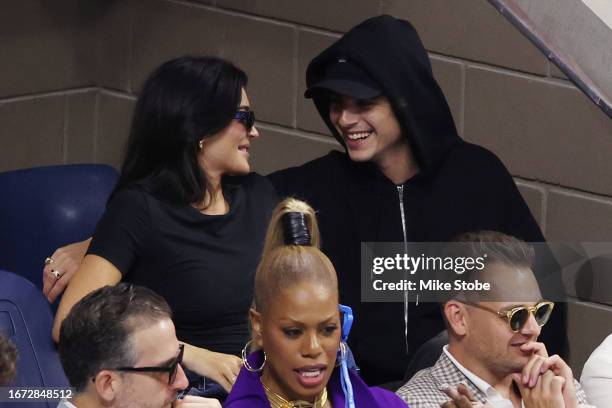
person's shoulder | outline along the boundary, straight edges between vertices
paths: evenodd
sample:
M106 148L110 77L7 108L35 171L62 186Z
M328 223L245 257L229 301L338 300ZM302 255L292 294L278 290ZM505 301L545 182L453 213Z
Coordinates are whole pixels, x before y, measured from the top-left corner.
M308 197L314 193L316 194L319 190L329 191L329 186L345 172L350 164L350 160L345 153L334 150L323 156L310 161L298 166L277 171L272 173L267 176L281 196L290 196L295 195L300 197L304 195Z
M504 165L497 155L488 149L482 146L463 141L458 143L448 152L445 164L460 164L467 167L479 169L485 171L491 168L491 167L496 168L500 167L505 169Z
M271 173L267 176L274 182L274 180L283 178L289 176L296 176L302 174L313 175L311 174L338 168L342 168L350 160L346 154L336 150L332 150L328 154L309 161L298 166L295 166L280 170Z
M145 207L148 199L153 197L142 185L137 184L131 185L121 189L113 194L108 203L111 206L126 209L136 209Z
M111 200L120 199L137 199L143 197L147 192L145 187L141 184L132 184L122 188L114 193Z
M278 196L275 188L269 179L257 173L253 172L246 175L232 178L232 184L239 184L248 196L249 200L253 200L259 203L266 203L273 206L278 202Z
M402 386L397 390L397 394L403 397L410 390L416 388L429 388L437 390L436 383L432 375L432 371L433 367L429 367L419 371Z
M604 359L608 361L612 361L612 334L610 334L594 351L591 356L594 359Z
M610 335L602 344L598 346L588 358L583 368L582 373L581 380L583 383L593 378L600 378L604 376L604 378L612 379L612 335Z
M436 180L444 183L443 185L450 185L456 188L463 187L466 183L470 185L472 189L477 187L486 188L494 187L503 189L512 181L512 177L507 169L500 159L492 152L484 147L466 142L459 142L448 153L441 165L435 173Z
M397 390L396 394L412 408L418 408L439 407L440 403L444 402L448 399L444 393L439 389L438 384L433 375L433 367L429 367L418 372L405 384Z
M370 391L373 396L380 405L382 407L406 407L407 405L405 401L398 395L388 390L378 387L370 387Z
M595 378L601 378L612 379L612 333L594 350L587 360L583 368L581 379L583 385L587 382Z

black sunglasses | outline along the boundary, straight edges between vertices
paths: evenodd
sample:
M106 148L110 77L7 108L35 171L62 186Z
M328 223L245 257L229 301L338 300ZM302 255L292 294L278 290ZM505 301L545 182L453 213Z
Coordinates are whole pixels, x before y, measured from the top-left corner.
M246 128L247 131L251 131L254 125L255 121L255 115L254 111L248 110L249 111L240 110L235 113L233 118L236 119L242 123L243 123Z
M554 303L549 301L543 301L533 306L520 306L512 308L508 310L498 311L493 310L473 302L463 302L474 307L494 313L503 318L506 317L510 328L514 333L520 331L528 321L530 314L533 314L536 322L540 327L544 326L548 321L552 313L554 307Z
M184 350L184 345L180 343L178 356L171 362L169 366L161 367L120 367L111 369L115 371L128 372L167 372L169 375L168 384L171 384L175 381L178 369L178 365L182 363ZM95 378L93 380L95 383Z

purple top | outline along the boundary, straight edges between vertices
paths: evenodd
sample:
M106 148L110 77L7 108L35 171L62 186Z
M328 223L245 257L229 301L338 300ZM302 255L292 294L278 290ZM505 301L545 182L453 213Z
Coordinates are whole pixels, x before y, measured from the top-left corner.
M271 408L260 379L260 373L250 372L243 367L230 393L223 406L227 408ZM353 370L348 370L352 384L356 408L366 407L371 408L379 407L384 408L406 408L407 404L394 393L377 387L368 387ZM327 388L329 397L333 408L343 408L345 404L344 394L342 390L339 369L335 368L331 376ZM249 354L248 360L252 367L260 367L263 360L261 351Z

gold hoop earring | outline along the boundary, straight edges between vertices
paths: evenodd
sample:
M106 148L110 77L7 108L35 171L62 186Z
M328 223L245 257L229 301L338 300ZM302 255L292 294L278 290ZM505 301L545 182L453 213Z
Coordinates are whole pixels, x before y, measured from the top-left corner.
M248 354L247 350L249 346L252 342L252 340L249 340L245 345L243 349L242 350L242 355L243 365L248 371L253 372L258 372L262 371L266 363L267 359L267 357L265 351L263 351L264 358L263 362L259 368L256 368L252 367L248 361Z

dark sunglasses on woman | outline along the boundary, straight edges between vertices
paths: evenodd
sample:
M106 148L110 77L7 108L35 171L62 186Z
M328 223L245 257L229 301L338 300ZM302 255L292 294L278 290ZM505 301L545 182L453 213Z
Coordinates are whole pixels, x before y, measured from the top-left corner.
M254 111L248 110L249 111L240 110L235 113L233 118L241 122L245 127L247 131L251 131L254 125L255 121L255 115Z

